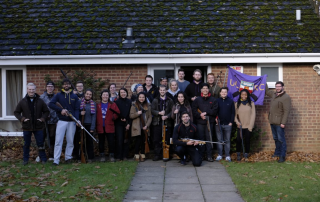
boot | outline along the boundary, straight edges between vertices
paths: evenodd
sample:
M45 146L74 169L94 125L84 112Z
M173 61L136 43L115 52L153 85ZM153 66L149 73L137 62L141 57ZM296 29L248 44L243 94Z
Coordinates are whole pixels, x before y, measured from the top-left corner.
M241 161L241 156L240 152L237 152L237 161Z
M114 153L110 153L109 155L110 159L110 162L115 162Z
M100 162L105 162L105 160L106 162L105 155L104 153L100 153Z
M248 157L248 153L245 153L244 156L244 157L247 161Z
M138 161L139 162L140 161L140 157L139 154L135 154L134 157L134 161Z
M145 154L140 154L140 161L143 162L145 161Z
M285 162L285 157L281 156L280 157L278 161L278 163L281 163Z

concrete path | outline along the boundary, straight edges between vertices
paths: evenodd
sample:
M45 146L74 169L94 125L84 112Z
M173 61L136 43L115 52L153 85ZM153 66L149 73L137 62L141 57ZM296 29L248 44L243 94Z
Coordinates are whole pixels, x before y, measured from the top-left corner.
M243 202L243 200L237 192L237 190L230 177L223 166L218 162L210 162L204 161L201 167L194 167L190 161L187 166L181 166L178 160L172 160L166 163L161 161L155 162L151 160L147 160L147 161L139 163L134 177L127 193L123 201L126 202L176 202L229 202Z

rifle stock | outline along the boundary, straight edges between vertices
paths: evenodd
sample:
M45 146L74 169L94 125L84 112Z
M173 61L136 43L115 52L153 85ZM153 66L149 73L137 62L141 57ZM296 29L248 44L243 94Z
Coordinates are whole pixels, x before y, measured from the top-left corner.
M82 129L81 132L81 145L80 143L81 149L81 155L80 153L81 159L81 163L86 163L86 160L83 149L84 133ZM84 121L84 115L82 115L82 124ZM85 109L84 107L83 112Z
M162 134L163 140L162 138L163 146L163 161L168 161L169 159L169 148L170 146L166 144L166 126L163 120L162 122L163 125L162 128L163 126L162 130Z

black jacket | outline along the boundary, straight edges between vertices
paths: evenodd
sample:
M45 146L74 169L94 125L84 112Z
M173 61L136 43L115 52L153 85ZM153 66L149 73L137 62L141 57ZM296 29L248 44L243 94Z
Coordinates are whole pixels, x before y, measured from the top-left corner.
M115 102L118 107L120 111L120 115L117 120L116 118L115 124L119 124L124 126L128 124L131 125L132 121L130 118L130 111L132 103L130 99L124 98L126 99L120 98L115 101ZM126 120L126 122L121 121L124 117Z
M160 116L159 113L161 110L159 110L159 102L160 96L158 96L158 97L154 99L151 105L151 111L153 116L152 121L152 125L161 125L161 120L162 122L161 115ZM166 97L165 104L165 116L168 116L168 118L166 121L168 127L171 127L172 125L171 113L173 106L173 101L168 97Z
M224 99L220 97L220 98L217 99L218 107L218 115L220 122L220 124L225 125L229 125L227 124L232 123L234 122L235 112L235 106L234 102L231 98L227 97L228 98Z
M146 85L147 84L143 84L143 91L149 95L147 96L152 98L153 99L149 101L152 102L153 100L154 99L159 96L159 91L157 86L153 84L152 85L151 89L148 91L147 92Z
M211 97L200 97L196 98L192 105L192 112L197 124L206 125L207 123L207 121L202 119L200 115L201 113L197 110L199 109L202 113L205 112L207 113L207 116L209 116L210 123L215 123L215 119L217 115L218 110L218 106L217 102L215 98L210 96Z
M32 103L29 98L27 94L18 104L14 112L15 117L21 122L23 131L32 131L41 130L45 127L44 123L48 116L49 116L50 112L46 104L40 97L38 94L35 94L35 97ZM29 105L30 103L32 107L33 105L33 109L30 109ZM25 119L29 119L28 121L24 122ZM41 119L43 121L38 121L37 119Z
M201 80L199 84L194 83L194 81L190 83L187 87L184 92L185 92L188 97L188 101L191 103L194 102L190 99L195 96L200 97L201 95L201 86L202 82Z
M173 144L181 146L187 146L187 143L185 142L180 141L177 139L185 138L194 139L198 139L198 133L197 126L192 123L190 123L190 125L186 127L183 123L181 123L176 126L175 127L173 133Z

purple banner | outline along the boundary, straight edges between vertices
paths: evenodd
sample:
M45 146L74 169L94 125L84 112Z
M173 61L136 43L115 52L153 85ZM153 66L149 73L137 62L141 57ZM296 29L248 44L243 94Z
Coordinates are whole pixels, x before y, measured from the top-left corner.
M258 76L252 76L241 73L231 68L229 68L228 79L228 85L229 91L228 96L231 98L236 102L238 99L240 94L239 93L243 88L247 89L251 94L252 92L251 100L254 101L255 105L263 105L267 76L268 75Z

